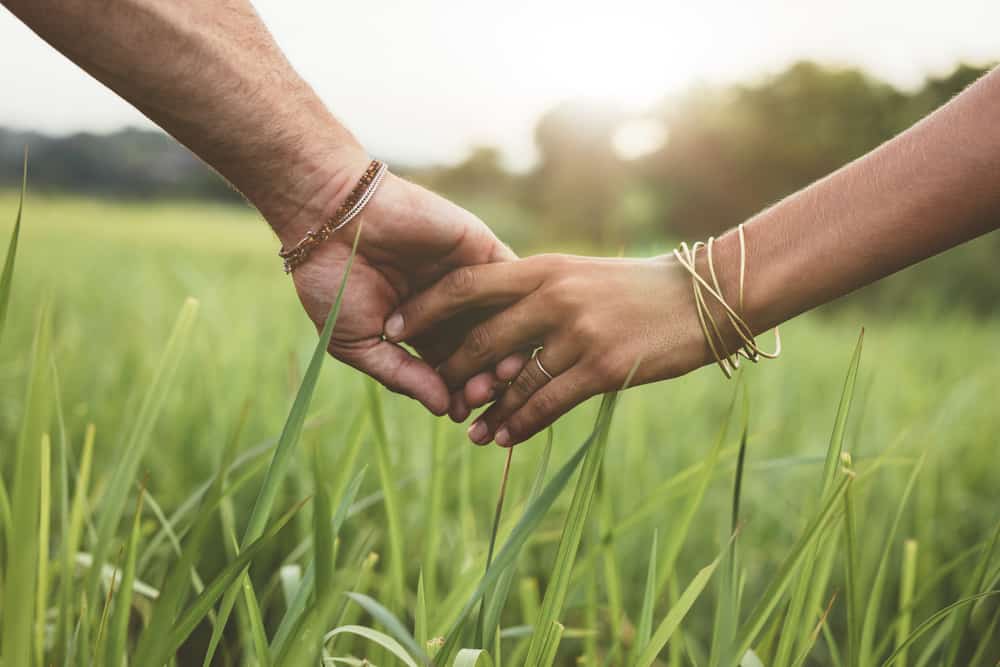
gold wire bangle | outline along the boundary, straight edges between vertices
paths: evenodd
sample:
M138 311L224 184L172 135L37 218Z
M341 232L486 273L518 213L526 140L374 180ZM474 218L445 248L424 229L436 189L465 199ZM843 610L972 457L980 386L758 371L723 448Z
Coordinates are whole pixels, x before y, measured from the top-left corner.
M775 350L767 353L758 346L752 329L743 317L725 300L714 266L713 250L715 238L710 236L706 242L696 242L690 246L684 242L672 252L677 260L691 275L695 306L701 328L710 349L725 377L730 378L739 367L741 355L755 364L760 358L775 359L781 354L781 342L778 327L774 327L775 339ZM731 353L707 302L705 292L720 304L729 323L742 342L735 352ZM746 245L744 228L741 223L737 228L740 252L738 287L739 310L744 311L744 288L746 272ZM697 252L700 248L705 248L711 284L696 271Z

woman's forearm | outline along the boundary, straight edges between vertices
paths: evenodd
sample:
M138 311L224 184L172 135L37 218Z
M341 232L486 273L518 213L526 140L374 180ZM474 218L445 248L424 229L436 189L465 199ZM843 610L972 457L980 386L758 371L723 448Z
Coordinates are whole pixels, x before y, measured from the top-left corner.
M996 69L915 126L865 156L755 216L745 227L748 252L745 312L756 331L762 331L910 265L1000 227L1000 69ZM737 293L738 241L734 232L719 239L715 266L724 270L724 289L728 296Z
M295 218L302 208L327 201L356 178L357 165L345 166L340 176L340 155L354 157L358 145L348 131L336 122L309 86L296 74L247 0L196 1L126 0L99 2L92 0L2 0L3 4L56 49L127 100L216 169L256 205L276 227Z

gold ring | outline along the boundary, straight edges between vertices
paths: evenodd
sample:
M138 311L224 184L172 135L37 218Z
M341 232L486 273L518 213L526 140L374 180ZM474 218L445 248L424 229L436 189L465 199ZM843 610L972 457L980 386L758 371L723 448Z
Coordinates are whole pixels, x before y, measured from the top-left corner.
M554 379L553 375L546 370L540 361L540 357L537 350L533 357L539 370L551 381Z

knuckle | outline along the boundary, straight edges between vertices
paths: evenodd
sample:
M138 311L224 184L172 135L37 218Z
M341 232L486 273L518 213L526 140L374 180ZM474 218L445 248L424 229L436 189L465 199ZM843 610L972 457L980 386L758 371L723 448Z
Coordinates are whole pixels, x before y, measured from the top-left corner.
M521 397L526 397L531 395L534 391L536 384L533 374L528 366L516 377L511 386L511 390L517 395Z
M596 320L590 317L581 317L576 319L570 329L570 333L576 340L587 342L594 341L599 338L600 328Z
M483 325L479 325L472 328L467 335L465 343L466 351L475 358L480 359L488 356L491 349L492 335L488 327Z
M553 268L561 267L567 264L570 260L570 255L559 253L544 253L536 256L537 261Z
M455 297L460 297L465 296L470 293L475 283L475 278L474 273L471 268L464 267L455 270L448 274L444 280L443 287L448 294Z
M563 315L570 311L574 310L578 304L578 299L571 286L566 279L559 279L547 285L543 289L543 294L546 302L550 304L553 309Z
M558 399L553 393L543 392L536 395L531 403L525 407L524 414L522 418L525 422L529 422L535 424L542 422L550 418L558 410Z
M541 428L552 421L555 408L555 403L550 396L539 396L537 400L530 403L513 415L506 424L509 430L516 440L522 440L530 437Z

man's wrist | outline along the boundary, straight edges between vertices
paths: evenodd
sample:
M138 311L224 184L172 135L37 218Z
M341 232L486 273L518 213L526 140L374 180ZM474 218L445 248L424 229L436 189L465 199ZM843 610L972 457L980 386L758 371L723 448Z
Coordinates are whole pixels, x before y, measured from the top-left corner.
M370 160L364 150L356 144L308 151L290 159L286 175L279 180L261 184L244 193L254 206L258 209L285 247L293 246L310 230L332 215L341 201L346 198L366 168Z

